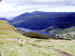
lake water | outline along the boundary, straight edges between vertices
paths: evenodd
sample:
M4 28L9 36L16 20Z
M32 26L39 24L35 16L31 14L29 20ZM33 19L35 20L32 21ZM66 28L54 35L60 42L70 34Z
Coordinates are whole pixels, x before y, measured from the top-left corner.
M49 33L38 30L34 30L23 28L17 28L15 29L19 29L25 32L33 32L43 35L51 36L55 38L56 38L56 35L52 33Z

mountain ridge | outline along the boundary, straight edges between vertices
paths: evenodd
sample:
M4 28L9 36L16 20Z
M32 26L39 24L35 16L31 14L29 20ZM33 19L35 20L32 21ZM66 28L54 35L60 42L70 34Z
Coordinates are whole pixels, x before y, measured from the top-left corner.
M75 26L75 22L74 24L75 18L74 20L75 16L74 17L75 13L71 12L42 12L34 11L36 12L26 13L22 14L16 17L12 20L11 21L10 23L16 27L19 27L32 29L37 30L41 30L45 28L47 28L51 26L51 27L55 27L56 25L56 28L63 28L61 29L66 28L73 26ZM64 22L64 23L63 24L63 22Z

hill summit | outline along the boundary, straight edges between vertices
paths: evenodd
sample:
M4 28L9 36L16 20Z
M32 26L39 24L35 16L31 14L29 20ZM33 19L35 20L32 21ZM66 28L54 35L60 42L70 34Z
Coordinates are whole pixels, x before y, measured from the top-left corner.
M9 25L6 21L0 20L0 30L14 30L12 31L17 30L11 25Z

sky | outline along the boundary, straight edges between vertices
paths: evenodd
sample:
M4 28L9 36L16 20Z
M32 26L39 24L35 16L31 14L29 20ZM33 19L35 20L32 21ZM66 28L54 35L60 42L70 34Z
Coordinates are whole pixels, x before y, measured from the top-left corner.
M0 3L0 17L2 17L11 18L26 12L40 11L51 12L75 12L75 0L1 0Z

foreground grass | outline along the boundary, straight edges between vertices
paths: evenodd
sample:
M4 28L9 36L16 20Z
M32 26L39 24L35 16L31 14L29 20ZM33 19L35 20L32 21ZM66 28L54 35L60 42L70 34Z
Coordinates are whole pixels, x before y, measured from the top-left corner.
M74 45L75 41L75 40L69 40L71 41L67 40L55 40L51 39L47 40L42 39L44 40L38 39L34 39L28 38L23 36L18 33L15 32L5 31L6 32L3 34L4 33L0 34L0 51L1 55L6 56L60 56L60 54L53 50L53 48L61 50L73 55L74 56L75 56L75 43Z
M7 23L3 24L4 25L1 24L3 27L1 27L0 28L1 29L0 32L0 55L3 56L75 56L75 40L61 40L47 39L38 39L32 38L34 39L27 37L26 37L16 32L14 27L10 27L10 24L9 26L6 25ZM5 27L3 26L7 26L8 27Z

